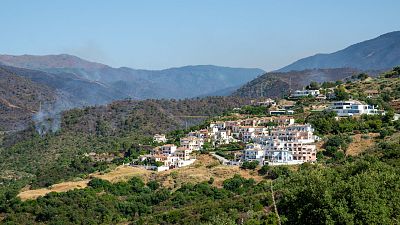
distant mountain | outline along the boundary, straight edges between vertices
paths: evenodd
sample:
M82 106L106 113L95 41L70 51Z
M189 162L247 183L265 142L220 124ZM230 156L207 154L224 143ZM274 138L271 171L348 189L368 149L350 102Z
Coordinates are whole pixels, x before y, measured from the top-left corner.
M394 31L396 32L386 33L376 38L352 45L342 50L329 54L319 54L301 59L293 63L278 70L280 72L286 72L295 70L299 71L307 69L324 68L354 68L362 70L376 70L389 69L400 64L400 31Z
M71 73L51 73L42 71L6 66L0 66L3 70L18 76L26 78L36 83L44 85L51 88L66 97L69 102L75 106L87 105L104 104L113 100L125 98L128 96L118 90L101 83L85 79Z
M33 121L41 123L45 126L49 125L49 119L57 119L61 117L60 113L67 109L89 105L99 105L108 103L114 100L127 98L125 94L114 88L98 82L91 81L69 73L49 73L47 72L0 65L0 130L19 130L24 129Z
M43 71L55 74L72 74L79 78L103 84L113 92L117 90L127 97L138 99L155 98L187 98L199 96L206 96L212 93L217 93L222 90L233 87L242 85L265 72L260 69L251 69L222 67L209 65L191 66L161 70L138 70L124 67L120 68L115 68L102 64L87 61L71 55L61 54L63 55L52 55L42 56L24 55L20 56L0 55L0 63L6 65ZM116 99L121 96L115 96Z
M290 88L293 90L300 89L307 85L312 81L322 82L329 81L334 81L343 79L351 76L361 72L355 69L339 68L337 69L318 69L298 71L284 72L273 72L267 73L249 82L238 89L232 94L233 96L248 97L254 98L263 96L266 97L277 98L282 97L288 93Z

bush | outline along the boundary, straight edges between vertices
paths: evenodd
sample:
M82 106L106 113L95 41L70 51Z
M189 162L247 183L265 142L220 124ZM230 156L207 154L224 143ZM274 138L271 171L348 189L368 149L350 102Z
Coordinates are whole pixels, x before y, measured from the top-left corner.
M248 162L250 161L245 161L241 166L242 169L248 169L253 170L259 165L259 161L254 161Z
M360 73L357 77L358 79L363 80L367 79L369 76L368 74L364 73Z
M110 187L112 185L109 181L97 178L93 178L93 179L89 181L88 186L96 189L106 189Z
M154 181L149 181L147 184L148 187L152 190L157 190L160 186L160 184L156 181L152 180Z
M259 174L262 175L267 175L271 168L269 165L263 165L258 171Z
M338 150L343 150L341 151L345 152L347 148L349 143L351 142L351 138L349 136L341 135L337 135L329 137L325 144L325 149L326 151L324 153L325 155L333 157L337 155Z
M389 129L384 129L380 131L379 134L380 134L379 137L380 139L384 139L384 138L393 134L394 132L393 130Z
M276 179L280 177L286 177L290 176L291 172L289 168L290 167L284 166L273 166L275 167L271 167L267 174L267 178L272 179Z

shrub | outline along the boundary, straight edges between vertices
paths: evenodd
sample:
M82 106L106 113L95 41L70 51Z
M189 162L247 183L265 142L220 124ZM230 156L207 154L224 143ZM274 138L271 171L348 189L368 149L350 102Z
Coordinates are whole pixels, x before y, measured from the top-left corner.
M245 161L241 166L242 169L247 169L254 170L259 164L259 162L258 161L254 161L248 162L250 161Z

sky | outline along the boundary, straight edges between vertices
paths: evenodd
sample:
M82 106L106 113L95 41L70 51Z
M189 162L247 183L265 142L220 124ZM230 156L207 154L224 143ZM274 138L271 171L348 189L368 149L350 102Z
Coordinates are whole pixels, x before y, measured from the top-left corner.
M215 65L235 67L260 68L268 71L278 69L293 62L298 59L318 53L328 53L336 51L358 42L373 38L388 32L400 30L399 0L157 0L41 0L0 0L0 54L20 55L25 54L41 55L52 54L72 54L88 60L99 62L115 67L125 66L140 69L160 69L190 65Z

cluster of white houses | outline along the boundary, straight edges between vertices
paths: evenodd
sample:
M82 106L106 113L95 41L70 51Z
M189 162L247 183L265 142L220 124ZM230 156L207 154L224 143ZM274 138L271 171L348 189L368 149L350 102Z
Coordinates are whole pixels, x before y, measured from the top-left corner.
M210 142L213 146L217 146L234 142L253 143L247 145L238 159L231 164L237 164L246 161L252 161L256 160L263 164L267 163L276 164L296 164L306 162L312 162L316 160L316 149L313 143L317 139L313 134L313 130L310 125L306 124L305 125L295 124L293 117L285 116L274 116L270 117L251 118L228 121L216 121L210 124L208 128L191 132L185 137L180 139L180 147L173 144L165 144L154 148L149 155L143 156L141 160L148 159L159 164L156 170L161 171L186 166L191 164L196 160L191 153L202 149L205 142ZM168 141L164 135L154 135L154 141L160 143Z
M174 144L165 144L154 148L149 155L145 155L141 157L141 161L148 160L155 162L159 164L158 166L153 166L147 167L153 169L157 169L157 171L164 171L169 169L183 167L192 164L196 159L190 154L194 151L198 151L201 150L204 143L204 139L198 137L192 136L188 136L180 139L180 148ZM153 136L153 141L157 143L163 143L167 141L166 136L161 134L157 134Z
M292 114L290 107L280 106L280 110L272 111L269 110L270 116L262 117L241 119L228 121L216 121L211 123L208 128L191 132L185 137L180 139L180 143L179 147L173 144L167 144L157 147L152 150L150 155L143 156L142 159L149 159L159 164L157 170L166 170L172 168L182 167L192 164L196 159L192 156L192 152L202 150L204 142L209 142L214 147L235 142L241 142L246 144L246 146L231 164L237 165L245 161L257 161L261 164L269 164L273 165L288 164L300 164L306 162L312 162L316 161L316 142L319 138L314 135L314 130L310 124L296 124L294 118L288 114ZM337 101L330 104L326 109L328 111L334 111L340 117L345 117L356 116L365 114L370 115L384 114L384 111L380 110L373 106L364 104L358 101ZM317 96L322 95L316 90L295 91L292 97ZM258 105L269 106L276 106L275 100L268 99L254 104ZM158 134L154 136L154 142L163 143L167 141L165 135Z
M313 128L308 124L295 124L293 117L283 116L279 117L270 117L256 118L233 121L216 122L209 125L211 129L210 138L214 145L222 144L226 144L233 141L240 141L244 143L248 143L241 156L236 159L239 161L253 161L257 160L260 164L298 164L306 162L312 162L316 161L316 147L314 142L319 138L313 134Z
M253 143L247 145L244 151L244 161L252 161L256 160L263 164L267 163L270 164L300 164L306 162L312 162L316 161L316 147L315 143L319 138L313 134L313 128L308 124L294 124L287 126L281 126L273 127L268 133L253 139Z

